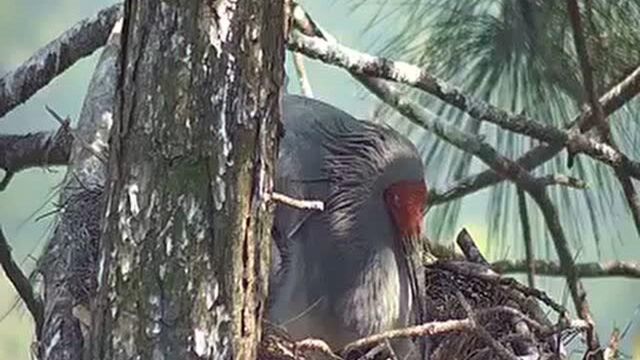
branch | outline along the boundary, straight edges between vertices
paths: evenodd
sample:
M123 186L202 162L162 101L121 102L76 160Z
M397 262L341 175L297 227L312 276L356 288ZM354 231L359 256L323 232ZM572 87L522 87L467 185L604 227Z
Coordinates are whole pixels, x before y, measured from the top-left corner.
M473 322L469 319L436 321L414 326L401 329L396 329L373 335L352 342L345 346L341 353L349 353L353 351L374 345L387 340L402 338L411 338L438 335L454 332L461 332L473 330Z
M97 49L104 45L116 20L122 17L122 4L116 4L101 11L96 15L80 22L40 49L14 71L3 76L0 80L0 118L17 106L23 103L52 80L80 59L89 56Z
M459 233L456 239L456 243L460 248L468 261L484 265L489 266L489 264L477 247L471 236L464 227Z
M640 263L628 261L606 261L608 262L577 263L575 266L578 277L583 278L616 277L622 277L640 279ZM528 266L526 260L501 260L491 264L491 268L500 273L523 273L528 271ZM534 260L537 275L550 276L563 276L561 268L557 262L541 260Z
M527 272L528 286L534 288L535 286L535 273L534 254L533 245L531 237L531 230L530 226L526 200L526 194L521 189L517 189L518 204L519 210L520 220L522 227L523 237L525 248L525 254L527 265Z
M21 270L17 263L16 264L11 255L11 249L7 241L1 228L0 229L0 264L8 278L27 307L33 318L35 325L35 332L38 342L41 338L41 332L44 320L44 308L42 300L35 294L31 285L28 279Z
M501 344L493 338L489 332L479 323L476 315L471 306L460 292L461 291L456 291L456 294L461 305L465 311L468 317L472 322L475 333L486 343L493 349L498 357L508 360L518 360L518 358Z
M554 186L552 185L564 186L577 189L583 189L587 188L587 184L583 180L575 178L560 174L552 174L550 175L544 176L537 179L541 185L546 186Z
M273 201L292 207L298 209L307 210L324 211L324 204L322 201L312 200L303 200L295 199L283 194L274 192L268 197Z
M574 42L580 63L585 90L591 107L594 111L594 121L599 132L603 142L609 145L614 149L618 149L612 137L602 109L596 95L593 72L581 22L580 12L577 0L567 0L567 7L573 30L574 36ZM632 181L628 175L623 171L616 169L615 173L618 180L622 187L638 234L640 235L640 201Z
M396 62L386 59L365 54L336 43L332 43L316 38L300 34L294 35L289 38L289 49L330 64L342 67L354 74L360 76L369 76L398 82L413 86L435 96L475 118L493 123L504 129L525 135L552 144L567 147L573 151L585 153L591 157L631 176L640 179L640 163L630 159L623 153L605 143L599 142L576 131L561 130L553 126L541 123L528 118L524 115L514 115L485 102L465 94L460 90L435 77L422 68L403 62Z
M531 288L520 283L512 278L504 277L496 273L485 267L480 268L475 264L465 261L446 261L437 263L439 267L446 270L469 277L474 277L495 284L501 285L510 288L527 296L530 296L539 300L561 315L568 313L565 307L555 301L543 291L536 288Z
M12 175L22 170L33 167L53 165L66 165L69 157L72 139L69 133L60 128L54 131L32 133L24 135L0 135L0 168L4 170L5 174L3 182L7 184ZM0 191L4 190L4 186L0 186Z
M504 178L492 170L486 170L477 174L468 176L452 184L445 191L431 191L430 196L432 205L442 204L457 199L501 182ZM621 82L613 87L604 95L600 98L599 102L603 109L605 116L609 116L626 104L640 92L640 66ZM528 151L515 161L527 170L531 170L548 161L558 154L564 147L543 143ZM594 125L594 112L589 108L581 113L568 125L567 129L585 132L591 129Z

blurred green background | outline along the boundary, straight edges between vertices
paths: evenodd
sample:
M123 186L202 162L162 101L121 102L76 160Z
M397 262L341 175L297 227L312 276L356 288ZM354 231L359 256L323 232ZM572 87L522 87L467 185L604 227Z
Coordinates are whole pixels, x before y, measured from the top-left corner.
M83 18L114 2L101 0L88 1L80 0L0 0L0 75L13 69L26 59L37 49ZM13 248L15 257L26 271L31 271L44 243L51 233L53 216L40 217L52 210L57 197L57 188L64 174L64 167L25 171L18 174L4 192L0 193L0 223ZM52 106L58 113L76 118L80 112L83 96L97 58L97 54L79 62L22 105L0 120L0 133L23 133L57 128L57 123L44 112L44 105ZM392 39L392 32L382 27L370 28L370 19L380 10L375 1L367 1L357 12L352 12L352 3L347 1L307 0L301 2L318 22L344 44L362 50L374 52ZM640 281L616 279L585 280L602 343L606 341L614 326L624 327L631 321L631 330L623 342L623 350L630 355L632 341L639 333L637 310L640 303ZM316 62L306 61L307 69L315 97L348 111L359 118L371 118L377 102L344 72ZM33 339L31 319L23 307L18 304L15 292L0 271L0 359L30 359L29 347ZM488 246L486 208L489 197L487 190L465 198L456 228L466 227L485 250ZM616 231L622 231L622 238L630 238L601 248L601 259L640 260L640 242L625 218ZM521 246L509 243L509 239L502 239L499 251L491 251L491 258L522 257ZM566 300L566 292L560 279L539 278L538 283L557 298ZM584 241L578 261L597 260L598 254L591 241ZM449 180L446 174L430 172L427 163L428 182L440 184ZM299 92L297 79L288 60L289 92ZM389 22L387 26L400 28L404 23ZM563 218L581 215L561 212ZM451 237L436 239L442 242L451 242Z

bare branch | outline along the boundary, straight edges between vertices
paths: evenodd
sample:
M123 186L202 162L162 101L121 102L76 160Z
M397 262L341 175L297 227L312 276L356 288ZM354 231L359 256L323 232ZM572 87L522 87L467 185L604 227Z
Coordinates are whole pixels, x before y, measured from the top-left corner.
M640 264L636 262L624 261L608 261L604 262L580 263L575 264L576 271L578 277L583 278L616 277L623 277L640 279ZM527 272L528 268L527 262L523 260L502 260L491 263L491 268L500 273L522 273ZM541 260L534 260L537 275L550 276L563 276L561 268L557 262Z
M313 98L313 94L312 90L306 71L304 61L304 57L299 53L293 53L293 59L294 65L296 70L302 94L307 97Z
M529 136L541 141L556 145L565 146L573 151L585 153L591 157L631 176L640 179L640 163L630 159L623 153L605 143L599 142L576 131L561 130L553 126L534 121L522 114L514 115L478 99L465 94L460 90L435 77L422 68L403 62L395 62L387 59L364 54L336 43L331 43L318 38L311 37L301 34L297 34L289 39L289 49L300 52L312 58L321 60L326 63L342 67L356 75L363 76L370 76L402 83L416 87L465 112L476 119L491 122L507 130Z
M342 358L334 353L331 349L329 345L324 341L319 339L314 339L308 338L295 342L294 347L294 351L296 359L298 354L298 353L307 354L320 353L331 359L338 360L342 360Z
M610 145L613 149L618 149L612 137L601 106L597 98L595 89L593 72L581 22L580 11L577 0L567 0L567 7L573 30L573 36L577 54L580 61L584 86L592 109L594 110L594 121L603 142ZM640 201L633 183L628 174L620 169L616 169L615 173L618 180L622 187L638 234L640 235Z
M467 315L472 322L475 333L494 350L497 355L501 358L507 360L518 360L518 358L501 344L493 338L489 332L477 321L477 318L471 306L460 292L461 291L457 291L456 294L461 305L467 314Z
M56 131L40 132L23 135L0 135L0 168L5 171L5 176L0 187L0 191L4 190L9 181L14 174L22 170L33 167L53 165L66 165L69 157L72 139L68 133L61 128Z
M508 287L525 295L533 297L539 300L561 315L567 313L565 307L555 301L551 298L543 291L536 288L531 288L520 283L514 279L502 276L487 268L486 271L483 271L471 263L463 261L447 261L437 264L440 268L454 272L465 276L478 278L488 282L497 284Z
M527 265L527 278L529 287L534 288L535 286L535 274L534 255L532 239L526 200L526 195L522 189L517 189L518 203L520 219L525 247L525 254Z
M94 16L80 22L40 49L15 70L0 78L0 118L17 106L23 103L52 80L80 59L90 55L97 49L103 46L106 42L111 29L115 23L122 15L122 4L117 4L104 9Z
M489 266L489 264L477 247L474 241L466 229L463 228L459 233L456 239L456 242L464 254L467 260L476 263Z
M442 204L454 200L496 184L504 180L504 178L492 170L486 170L477 174L468 176L452 184L444 191L431 191L430 196L432 205ZM604 95L599 100L605 116L609 116L626 104L640 92L640 66L622 81L613 87ZM527 170L531 170L548 161L558 154L564 147L543 143L528 151L515 161ZM594 114L590 108L577 115L567 128L586 132L594 126Z
M42 300L35 294L31 285L28 279L14 260L11 255L11 249L7 241L1 228L0 229L0 264L8 278L25 304L32 316L35 324L35 333L39 341L42 333L41 332L44 320L44 308Z
M371 346L387 340L402 338L420 337L437 335L454 332L461 332L473 330L473 322L469 319L436 321L401 329L392 330L377 334L357 340L347 345L341 353L348 353L355 350Z
M587 188L587 184L583 180L575 178L560 174L552 174L550 175L544 176L537 179L541 185L546 186L551 186L555 185L564 186L577 189L583 189Z
M305 200L295 199L283 194L273 192L270 196L270 200L298 209L305 210L309 210L324 211L324 204L322 201L314 200Z
M93 149L91 145L80 136L76 134L74 130L70 128L70 119L66 118L64 119L59 115L51 108L45 105L45 108L54 119L61 125L61 129L65 131L70 134L74 141L78 142L84 149L88 151L104 164L108 163L107 162L106 157L100 153L101 149Z

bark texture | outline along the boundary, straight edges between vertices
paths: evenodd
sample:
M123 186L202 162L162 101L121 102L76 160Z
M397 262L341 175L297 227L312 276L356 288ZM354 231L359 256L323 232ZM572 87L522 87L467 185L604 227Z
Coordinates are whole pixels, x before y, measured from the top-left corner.
M97 64L88 89L78 121L77 127L74 132L78 139L74 140L70 151L69 166L62 188L59 201L61 208L54 233L39 262L38 270L44 281L45 318L39 349L39 358L49 360L76 360L82 358L86 345L82 330L84 326L74 314L74 308L85 308L96 291L96 265L102 208L103 204L102 191L106 176L106 165L95 154L106 152L109 134L113 121L113 113L117 72L117 61L119 52L121 24L115 26Z
M111 139L107 188L106 220L98 268L99 295L93 326L93 354L95 359L255 359L260 330L261 313L266 300L272 212L266 201L271 187L277 149L277 132L284 57L284 6L282 1L247 0L181 1L132 0L125 4L120 82L117 91L116 116Z

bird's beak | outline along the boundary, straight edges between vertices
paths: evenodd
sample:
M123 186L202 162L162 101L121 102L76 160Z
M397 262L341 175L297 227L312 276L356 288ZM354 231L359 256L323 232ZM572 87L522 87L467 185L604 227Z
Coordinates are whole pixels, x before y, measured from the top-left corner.
M422 264L422 247L420 243L420 238L418 234L405 236L402 242L404 262L408 272L410 289L412 297L412 302L417 305L415 307L418 311L415 319L417 323L423 322L425 320L422 314L421 300L423 300L425 295L424 288L424 272Z
M420 234L416 234L403 237L402 242L404 262L406 267L409 278L409 284L414 312L413 311L414 323L418 325L425 323L427 321L425 311L425 302L426 294L424 269L422 257L422 244L420 244ZM418 344L420 349L421 357L428 351L427 346L428 339L419 339Z

